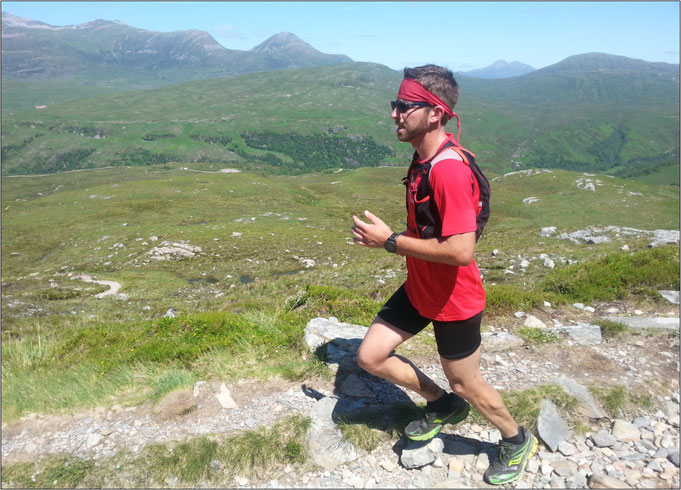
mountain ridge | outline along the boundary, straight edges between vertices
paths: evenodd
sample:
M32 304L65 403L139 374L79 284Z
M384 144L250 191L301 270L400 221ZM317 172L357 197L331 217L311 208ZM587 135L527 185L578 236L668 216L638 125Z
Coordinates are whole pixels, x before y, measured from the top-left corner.
M521 76L536 70L535 68L529 65L515 61L509 63L502 59L501 59L486 67L463 72L464 75L469 77L478 78L494 79Z
M239 77L203 80L150 91L130 92L65 103L6 118L3 145L3 174L41 173L72 168L98 167L109 164L211 161L297 173L348 165L341 163L401 165L408 159L409 148L396 142L389 118L389 104L400 84L401 73L379 64L352 63L340 65L244 75ZM462 144L475 153L486 170L504 172L533 168L553 168L631 176L665 172L661 183L678 183L678 102L679 84L673 77L636 71L613 74L573 70L570 77L536 74L497 80L457 77L463 93L456 110L462 119ZM309 143L319 131L318 144L341 145L312 166L304 163L315 151ZM385 155L376 162L350 154L362 146L373 155ZM88 153L69 153L66 148L88 149ZM47 148L54 148L47 161L41 156ZM331 101L343 101L341 112Z
M128 90L152 88L204 78L231 76L254 72L275 70L293 67L320 66L351 62L350 58L344 55L327 54L320 52L291 33L275 34L252 50L237 50L224 47L207 32L195 29L166 32L158 32L137 28L118 21L98 20L71 26L52 26L43 22L19 17L3 11L2 16L3 31L2 74L4 79L39 80L68 80L77 84L96 85L108 88L117 84ZM265 46L277 46L268 50Z

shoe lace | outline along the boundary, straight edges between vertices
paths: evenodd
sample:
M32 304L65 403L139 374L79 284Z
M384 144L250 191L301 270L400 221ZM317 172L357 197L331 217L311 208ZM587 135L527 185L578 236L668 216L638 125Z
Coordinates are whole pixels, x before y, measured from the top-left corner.
M495 462L497 466L505 466L507 465L513 451L513 445L502 440L499 444L499 453L498 458Z

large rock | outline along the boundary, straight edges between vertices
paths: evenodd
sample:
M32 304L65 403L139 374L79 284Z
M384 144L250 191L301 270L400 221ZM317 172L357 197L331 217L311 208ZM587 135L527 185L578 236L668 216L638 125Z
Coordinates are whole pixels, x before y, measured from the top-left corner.
M524 323L524 327L535 328L546 329L547 325L542 321L536 317L532 315L528 314Z
M366 334L368 328L362 326L340 322L334 316L327 319L318 317L309 321L304 331L306 343L313 350L327 342L331 342L337 339L351 340L352 339L361 341Z
M674 318L670 317L634 317L612 316L601 317L606 320L623 324L631 328L640 329L665 329L678 331L680 323L678 317Z
M375 398L375 394L360 377L356 373L352 373L346 377L341 384L340 389L342 394L357 398Z
M637 441L641 438L641 434L639 428L633 424L627 421L620 419L614 421L611 432L619 441L626 442L633 442Z
M357 365L356 355L361 342L369 329L363 326L339 322L337 318L331 317L327 319L318 317L308 322L305 331L305 340L312 351L327 343L326 355L329 366L336 372L341 369L347 373L364 371Z
M577 323L577 324L570 326L553 327L555 330L566 333L580 345L588 346L598 344L602 341L602 332L600 326L586 323Z
M631 488L631 486L624 482L615 478L599 472L594 472L589 478L589 488L605 488L609 489L620 488Z
M589 390L584 386L580 384L574 379L565 376L561 376L554 380L553 384L560 386L567 392L578 399L581 403L586 412L587 416L592 419L600 419L608 417L596 401Z
M540 413L537 422L537 430L539 436L549 449L553 452L557 450L560 443L566 440L570 435L570 431L568 425L559 415L556 407L551 401L544 399L541 403Z
M438 435L427 443L414 441L409 441L408 446L404 448L400 457L400 462L405 468L410 469L420 468L432 463L441 455L444 448L444 443L441 437Z
M617 438L608 432L604 431L599 432L591 435L591 439L595 446L599 448L611 447L618 443Z
M306 436L306 447L310 459L317 464L330 471L343 464L357 459L363 455L362 451L343 438L341 433L334 422L334 414L338 408L339 398L331 397L325 397L316 402L310 413L311 425Z
M229 389L225 384L221 384L219 393L215 395L216 398L222 407L226 409L237 409L239 408L237 404L232 397Z
M654 238L652 242L647 245L651 248L663 245L670 245L678 244L680 239L680 234L679 230L663 230L655 230L651 233L654 233Z
M680 298L679 300L680 293L679 291L669 290L660 290L659 292L661 296L671 303L678 305L680 304Z

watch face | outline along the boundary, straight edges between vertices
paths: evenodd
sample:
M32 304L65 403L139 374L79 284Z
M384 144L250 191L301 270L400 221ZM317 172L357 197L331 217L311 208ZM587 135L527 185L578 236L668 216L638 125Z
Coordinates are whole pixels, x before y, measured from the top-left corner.
M384 247L388 252L395 253L397 249L396 238L393 234L384 244Z

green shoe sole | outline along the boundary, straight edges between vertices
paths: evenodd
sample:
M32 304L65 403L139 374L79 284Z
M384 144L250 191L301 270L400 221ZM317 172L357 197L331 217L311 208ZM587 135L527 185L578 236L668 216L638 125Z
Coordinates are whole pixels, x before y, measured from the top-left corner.
M435 421L438 425L428 432L421 434L410 433L409 427L413 424L419 425L420 421L413 422L406 427L405 434L410 440L419 441L426 441L431 439L437 435L446 424L456 424L466 419L470 410L470 405L467 403L463 411L441 421Z
M538 448L538 441L533 435L532 445L519 471L510 477L505 479L497 478L484 478L488 483L494 485L502 485L512 483L519 479L524 473L526 465L529 460L536 452Z

